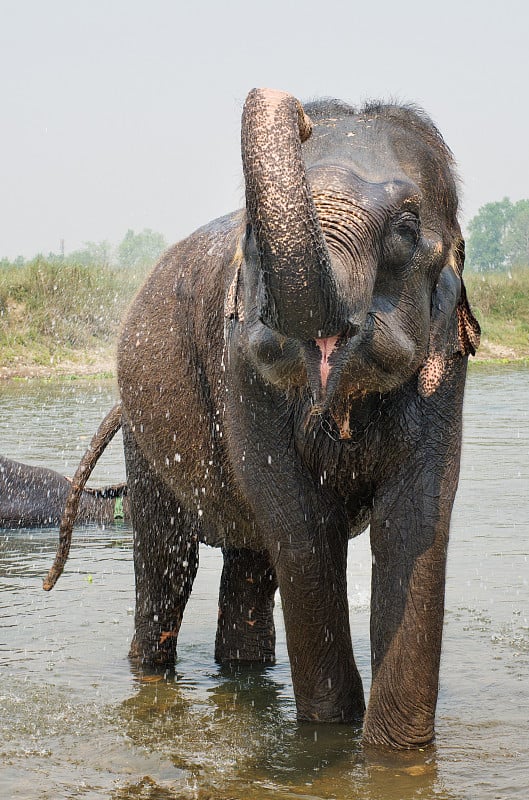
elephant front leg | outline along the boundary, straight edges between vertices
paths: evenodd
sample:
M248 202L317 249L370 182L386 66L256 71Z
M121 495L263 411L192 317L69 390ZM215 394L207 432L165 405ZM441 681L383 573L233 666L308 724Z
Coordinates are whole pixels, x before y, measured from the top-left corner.
M274 397L265 386L257 391L251 382L244 387L246 402L237 404L236 413L240 423L231 435L231 443L238 442L238 451L234 453L234 463L243 464L237 475L243 493L250 507L260 536L274 566L280 592L298 720L312 722L359 722L363 716L365 704L361 679L354 660L349 620L346 573L349 524L346 510L333 491L321 488L295 447L295 426L292 430L292 447L289 441L289 414L304 413L301 407L285 406L285 398ZM240 430L248 432L246 438L235 438ZM256 420L260 421L260 430L256 430Z
M439 492L433 493L425 486L425 501L419 500L420 513L412 501L401 495L391 511L375 513L371 526L371 538L373 558L371 622L371 637L373 681L364 728L364 739L366 743L403 749L425 746L434 739L434 721L437 698L443 622L446 555L452 492L444 504L438 503ZM417 479L415 491L421 487L421 480Z
M287 545L283 544L276 568L282 601L298 721L348 723L361 721L365 710L362 682L354 660L351 638L346 583L347 537L341 537L339 542L326 531L321 531L312 541L308 539Z
M223 550L224 561L219 594L219 614L215 646L215 659L222 664L233 662L238 663L254 663L269 664L275 662L275 631L273 615L274 597L277 586L275 572L265 551L227 548Z

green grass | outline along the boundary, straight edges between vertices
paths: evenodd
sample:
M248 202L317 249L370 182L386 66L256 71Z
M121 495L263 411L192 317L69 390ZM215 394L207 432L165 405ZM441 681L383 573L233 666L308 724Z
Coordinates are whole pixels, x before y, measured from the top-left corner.
M111 345L115 340L120 322L129 303L143 277L131 271L50 261L38 258L24 266L2 265L0 269L0 367L20 364L51 365L65 359L79 360L82 354L88 355Z
M465 273L465 280L469 300L482 328L482 346L477 353L502 359L529 357L529 268L514 270L510 273Z

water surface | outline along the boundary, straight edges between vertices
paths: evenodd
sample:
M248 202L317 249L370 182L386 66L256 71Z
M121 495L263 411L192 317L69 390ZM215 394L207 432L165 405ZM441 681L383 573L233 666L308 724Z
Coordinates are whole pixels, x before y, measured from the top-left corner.
M76 529L67 569L52 593L43 593L40 584L54 556L57 529L0 532L0 798L92 798L169 800L173 798L263 798L397 800L411 798L526 799L529 783L529 561L529 371L473 372L468 382L461 482L453 518L447 581L447 606L435 748L398 756L362 751L358 731L344 726L297 726L280 607L276 617L278 629L277 666L264 670L220 670L213 658L220 560L218 551L201 547L201 563L180 636L176 674L163 677L132 672L126 656L133 626L132 532L127 524ZM112 382L93 381L67 383L19 382L0 385L0 452L6 456L72 474L98 423L115 400ZM366 535L351 543L348 573L351 622L355 652L367 692L369 688L369 610L370 552ZM119 437L104 455L94 475L94 483L117 482L125 477Z

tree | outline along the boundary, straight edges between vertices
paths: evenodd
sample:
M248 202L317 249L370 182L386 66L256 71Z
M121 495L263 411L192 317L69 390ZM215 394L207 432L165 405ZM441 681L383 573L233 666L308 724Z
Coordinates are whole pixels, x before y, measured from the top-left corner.
M529 200L523 199L514 204L511 222L505 236L504 246L507 261L510 267L529 266Z
M488 203L481 207L475 217L469 222L468 227L469 234L466 247L467 261L470 268L479 271L501 270L507 268L507 254L505 248L505 240L513 217L514 207L508 197L500 201Z
M91 266L106 267L110 265L112 261L112 247L108 241L104 240L100 242L84 242L84 247L68 254L67 258L68 262L78 264L84 266Z
M151 266L157 259L167 246L163 235L155 232L150 229L145 229L136 235L132 229L129 229L117 249L117 259L120 266L130 268L145 268Z
M23 256L19 255L12 261L5 257L0 260L0 268L20 267L24 266L26 262Z

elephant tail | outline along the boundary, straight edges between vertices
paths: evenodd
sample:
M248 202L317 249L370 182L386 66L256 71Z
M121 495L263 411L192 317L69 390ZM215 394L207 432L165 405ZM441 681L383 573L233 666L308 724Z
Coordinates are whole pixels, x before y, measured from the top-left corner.
M116 404L104 419L92 439L88 448L84 454L72 480L70 490L65 505L60 525L59 543L54 562L43 583L43 590L50 591L53 587L62 573L69 554L73 529L83 489L99 458L122 424L121 404Z

